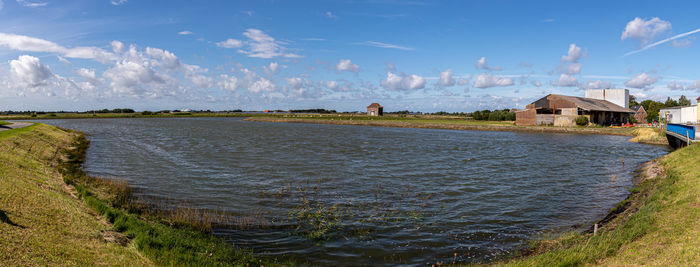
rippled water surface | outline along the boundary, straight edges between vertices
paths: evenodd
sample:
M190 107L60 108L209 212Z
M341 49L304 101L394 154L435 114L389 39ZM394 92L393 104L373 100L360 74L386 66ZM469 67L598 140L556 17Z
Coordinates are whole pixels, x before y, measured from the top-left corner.
M430 265L437 261L452 262L455 252L458 261L471 262L502 257L539 232L585 226L600 218L629 192L635 169L642 163L668 152L666 148L632 143L619 136L464 131L282 123L250 122L235 118L169 118L165 119L118 119L52 120L44 122L87 132L92 141L85 168L92 174L126 179L144 195L185 200L196 207L222 210L266 227L220 230L216 233L238 245L252 248L258 253L325 265ZM301 220L300 213L315 212L332 223L325 232L315 232L321 236L313 239L313 219Z

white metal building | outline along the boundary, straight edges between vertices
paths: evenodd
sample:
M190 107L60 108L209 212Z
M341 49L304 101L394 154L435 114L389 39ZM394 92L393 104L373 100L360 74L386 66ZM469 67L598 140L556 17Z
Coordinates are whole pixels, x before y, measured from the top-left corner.
M629 108L629 89L587 89L585 92L585 98L590 98L594 99L605 100L615 104L621 107Z
M660 110L659 114L661 119L667 119L669 123L681 123L679 124L688 123L698 123L698 106L696 105L694 106L689 106L664 108Z

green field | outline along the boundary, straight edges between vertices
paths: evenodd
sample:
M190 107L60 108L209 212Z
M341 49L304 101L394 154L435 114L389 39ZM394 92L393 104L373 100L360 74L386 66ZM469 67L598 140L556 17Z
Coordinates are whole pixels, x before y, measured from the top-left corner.
M8 122L4 121L0 121L0 126L5 125L11 124Z

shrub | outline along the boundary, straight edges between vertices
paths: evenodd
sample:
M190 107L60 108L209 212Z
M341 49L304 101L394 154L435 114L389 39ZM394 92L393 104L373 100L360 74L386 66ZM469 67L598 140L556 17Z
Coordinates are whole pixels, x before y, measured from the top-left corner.
M588 117L584 116L578 116L576 119L576 124L580 126L584 126L588 124L589 120L588 121Z

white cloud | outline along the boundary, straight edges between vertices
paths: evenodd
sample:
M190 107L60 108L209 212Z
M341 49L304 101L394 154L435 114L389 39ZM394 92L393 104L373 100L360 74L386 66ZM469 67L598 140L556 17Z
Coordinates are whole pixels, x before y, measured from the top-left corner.
M579 85L577 78L569 75L565 73L562 73L559 78L554 84L555 86L566 87L574 87Z
M71 62L69 61L65 58L61 56L58 56L57 54L57 59L61 62L67 65L71 65Z
M690 85L685 88L688 90L700 90L700 79L698 80L697 80Z
M179 35L189 35L193 34L193 32L186 30L178 32Z
M667 88L671 90L683 90L685 89L684 86L677 82L674 81L667 84Z
M496 76L486 73L482 73L484 74L479 75L473 85L474 87L479 88L502 87L514 85L514 80L508 77Z
M533 80L529 83L532 85L536 87L541 87L542 85L542 83L541 82L536 80Z
M218 42L215 44L220 47L227 48L239 48L243 46L243 45L242 41L235 39L230 38L224 41Z
M112 0L110 1L112 5L116 5L116 6L124 4L128 1L126 0Z
M97 76L95 70L93 69L79 68L81 69L76 70L75 73L83 78L87 82L93 85L97 85L101 83L101 82Z
M562 61L567 62L571 62L573 63L578 62L581 56L581 48L572 43L569 47L567 54L568 55L563 55L561 58Z
M697 33L700 32L700 29L696 29L691 31L680 34L661 40L644 46L639 49L627 53L623 56L626 56L634 54L645 51L649 49L668 42L671 41L676 42L677 39L683 38ZM688 45L690 44L690 40L684 39L686 40L678 40L677 46L680 45L681 47L686 44ZM673 42L672 45L673 47Z
M271 62L269 65L264 67L265 71L270 75L275 74L277 73L279 68L279 64L276 62Z
M332 11L326 11L325 14L326 17L332 19L338 19L339 17L331 12Z
M481 57L481 58L477 60L474 64L475 68L480 69L491 70L498 71L502 70L502 68L494 66L489 66L485 57Z
M587 89L605 89L612 88L612 84L610 82L599 80L594 80L596 81L590 80L592 81L588 81L587 85L584 87Z
M249 39L246 43L248 46L248 50L242 49L238 50L238 52L249 56L249 57L264 58L282 57L291 58L298 58L302 56L292 53L288 53L287 48L283 46L284 42L277 41L272 37L260 30L256 29L249 29L242 34Z
M18 83L22 84L29 87L35 87L45 85L47 80L53 77L53 75L49 67L41 63L38 58L27 55L20 55L17 60L10 60L10 70L11 78Z
M358 65L352 63L350 59L341 59L337 65L336 66L336 70L341 71L348 71L356 73L359 72L360 68Z
M111 46L114 53L123 53L125 50L125 46L122 42L115 40L111 42Z
M649 89L651 85L652 85L660 78L658 77L652 77L648 74L644 72L643 72L625 82L625 86L638 89Z
M17 3L23 6L28 7L42 7L48 5L48 2L42 2L23 0L16 0Z
M628 22L621 36L621 40L632 39L640 41L640 47L646 44L655 37L665 32L670 30L672 26L670 22L662 20L657 17L655 17L649 20L645 20L641 18L637 17L636 18Z
M334 91L338 90L339 86L339 83L335 81L327 81L325 84L326 88L327 88Z
M136 62L127 60L117 62L113 67L106 70L103 75L107 78L111 80L110 85L113 92L121 96L136 97L156 97L161 95L155 90L163 87L166 83L166 77L156 71L146 64Z
M177 57L172 53L166 50L156 48L148 47L146 49L146 54L158 60L153 62L154 65L159 66L163 68L173 70L177 69L181 66L179 61Z
M221 74L219 82L217 84L220 88L224 90L233 91L237 90L240 84L239 85L239 80L237 77L233 76L229 76L225 74Z
M582 64L580 63L569 63L571 64L567 64L560 66L565 69L562 71L568 74L578 74L581 72Z
M94 47L81 47L67 48L46 40L27 36L12 34L0 33L0 46L5 46L14 50L30 52L44 52L57 53L69 58L93 59L104 63L108 61L117 60L115 55L100 48Z
M381 86L387 89L397 91L405 91L421 89L425 87L426 82L424 78L415 74L405 75L400 76L388 71L387 78L380 81Z
M453 72L451 69L447 69L447 70L443 72L440 74L439 85L446 87L448 87L452 86L456 84L456 80L453 77Z
M381 42L371 41L366 41L359 44L370 46L381 48L395 49L399 50L403 50L408 51L413 50L413 48L392 44L385 43Z

